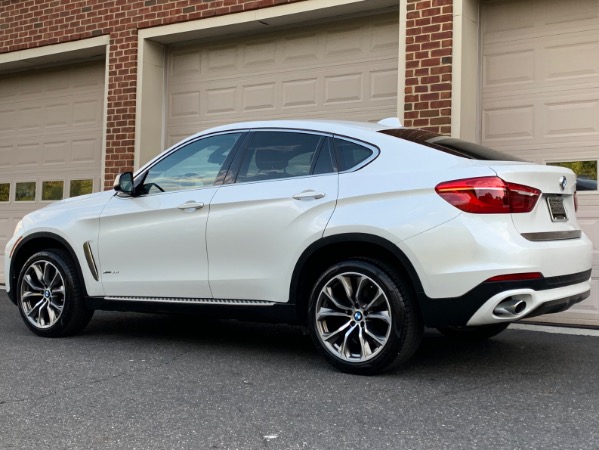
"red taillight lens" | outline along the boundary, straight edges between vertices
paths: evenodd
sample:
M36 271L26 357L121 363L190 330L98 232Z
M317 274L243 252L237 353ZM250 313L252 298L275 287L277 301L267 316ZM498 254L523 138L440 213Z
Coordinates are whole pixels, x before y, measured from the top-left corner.
M524 213L532 211L541 193L538 189L513 183L506 182L498 177L481 177L457 180L440 183L434 190L445 200L462 211L481 214L506 213Z

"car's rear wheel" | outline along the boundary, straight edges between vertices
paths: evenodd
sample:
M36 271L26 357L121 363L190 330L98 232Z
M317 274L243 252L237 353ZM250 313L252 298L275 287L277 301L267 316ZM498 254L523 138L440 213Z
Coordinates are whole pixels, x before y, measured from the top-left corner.
M419 346L423 330L422 321L413 299L403 281L384 266L369 260L348 260L336 264L329 268L317 281L312 292L309 308L309 328L315 345L330 363L342 371L357 374L368 375L377 373L408 360Z
M491 338L506 330L510 324L509 322L501 322L501 323L478 326L456 326L438 327L437 329L444 335L451 338L465 340L483 340Z
M28 328L38 335L46 337L56 337L74 334L84 328L90 320L93 314L93 310L88 309L84 302L82 285L72 260L66 252L56 249L39 252L31 256L22 267L17 284L17 301L22 318Z

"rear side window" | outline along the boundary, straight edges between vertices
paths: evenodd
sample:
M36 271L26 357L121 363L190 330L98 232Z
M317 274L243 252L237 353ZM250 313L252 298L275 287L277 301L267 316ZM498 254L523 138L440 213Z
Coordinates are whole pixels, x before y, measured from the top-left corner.
M381 133L419 144L463 158L479 160L508 161L524 161L511 155L488 148L481 145L462 140L441 135L424 130L416 129L388 129L380 131Z
M356 168L368 160L375 152L370 148L355 142L339 138L335 138L334 143L339 171L341 172Z
M320 161L320 150L327 137L315 134L296 132L270 131L257 131L253 136L246 150L236 182L260 181L312 175L317 161L319 174L331 169L326 168L326 155L323 155L324 161Z

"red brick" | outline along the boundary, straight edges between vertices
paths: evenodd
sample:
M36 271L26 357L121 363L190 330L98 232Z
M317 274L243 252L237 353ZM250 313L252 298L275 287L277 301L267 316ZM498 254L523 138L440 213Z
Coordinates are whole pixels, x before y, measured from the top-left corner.
M422 100L433 101L439 99L439 93L437 92L431 92L433 93L422 94L420 95L420 99ZM435 107L433 106L432 105L432 101L431 103L431 107Z

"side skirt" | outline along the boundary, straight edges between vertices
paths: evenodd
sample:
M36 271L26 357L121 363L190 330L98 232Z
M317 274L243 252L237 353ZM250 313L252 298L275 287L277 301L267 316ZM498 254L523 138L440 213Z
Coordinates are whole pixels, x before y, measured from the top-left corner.
M249 321L277 323L286 323L297 324L298 320L295 304L270 302L266 301L250 300L205 299L183 298L156 298L134 297L86 297L86 304L88 308L96 310L131 312L173 314L190 314L199 315L210 318L225 319L233 319Z

